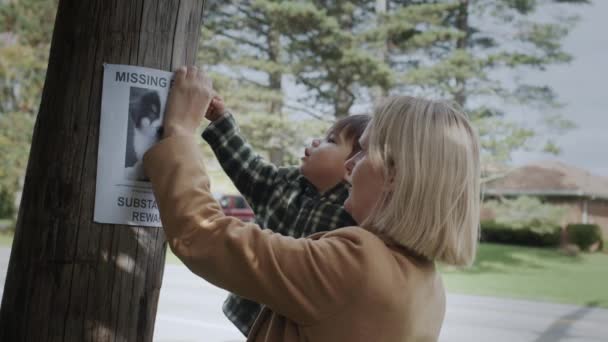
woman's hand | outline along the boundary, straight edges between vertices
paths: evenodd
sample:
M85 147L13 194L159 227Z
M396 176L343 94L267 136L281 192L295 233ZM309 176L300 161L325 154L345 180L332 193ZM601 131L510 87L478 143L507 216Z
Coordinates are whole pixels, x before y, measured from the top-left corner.
M195 135L197 129L200 125L214 95L210 78L206 76L202 69L192 66L187 67L183 66L176 70L174 82L169 95L164 120L163 138L178 135Z

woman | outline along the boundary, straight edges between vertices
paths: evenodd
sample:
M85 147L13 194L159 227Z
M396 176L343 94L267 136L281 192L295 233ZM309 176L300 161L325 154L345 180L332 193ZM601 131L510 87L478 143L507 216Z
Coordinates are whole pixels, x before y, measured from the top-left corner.
M360 227L348 227L302 239L284 237L224 215L209 189L209 181L195 135L213 95L209 80L195 66L177 70L164 121L164 139L146 153L144 161L146 172L151 179L169 244L174 253L196 274L224 289L266 305L247 339L252 341L437 341L445 312L445 289L433 262L438 261L456 265L470 265L475 255L479 209L479 149L476 135L463 114L444 103L408 97L391 98L379 106L372 121L361 138L362 151L346 162L352 179L352 190L344 205Z

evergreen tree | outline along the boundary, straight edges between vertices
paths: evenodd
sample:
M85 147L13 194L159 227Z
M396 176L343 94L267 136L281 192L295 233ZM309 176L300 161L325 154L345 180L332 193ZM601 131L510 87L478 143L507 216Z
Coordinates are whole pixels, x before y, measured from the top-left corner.
M230 89L249 110L269 102L276 113L278 107L288 111L281 118L295 110L323 118L340 117L349 114L356 101L368 103L381 94L404 93L452 98L470 113L481 135L485 161L507 161L513 150L526 147L544 129L556 133L572 127L572 123L555 113L560 104L551 88L545 85L528 84L516 78L505 80L504 72L514 73L528 68L543 69L550 65L569 61L570 57L561 49L561 41L575 22L571 17L554 17L538 14L563 2L582 3L586 0L427 0L326 1L322 0L290 1L257 0L253 2L241 2L219 5L225 9L218 25L210 24L219 37L217 41L209 40L209 51L216 49L216 60L232 72ZM539 109L546 113L541 129L531 129L508 119L505 103L533 111ZM296 97L297 103L286 101L283 93L272 79L273 73L294 79L303 91ZM548 139L545 151L558 152L557 146ZM285 138L293 136L288 125L278 124L273 126L289 132ZM277 42L273 54L269 48L271 41ZM262 72L256 83L255 74L244 70ZM269 136L261 142L271 141Z
M397 10L390 9L386 1L375 2L369 1L309 1L296 7L276 6L276 11L283 20L282 32L288 37L287 48L296 82L303 85L308 92L299 99L305 106L319 109L337 117L348 115L356 101L370 102L375 94L370 94L370 89L379 89L381 94L386 94L400 77L399 59L390 59L391 51L397 50L403 53L418 53L454 36L458 31L447 29L443 25L446 9L454 6L414 2Z
M284 3L273 6L273 10L276 16L282 19L281 24L282 31L287 38L286 50L292 67L292 72L296 83L306 89L305 95L297 98L301 106L313 108L327 116L343 117L348 114L356 99L361 98L361 90L377 84L387 85L390 78L390 72L374 52L364 49L366 34L369 29L369 20L373 18L372 2L366 1L311 1L306 3L290 4Z
M306 136L319 134L326 125L305 120L296 126L289 119L289 114L284 110L288 107L284 101L283 81L286 76L290 74L290 67L285 54L284 41L285 35L281 32L280 21L274 8L281 3L287 7L297 5L294 1L255 0L257 1L210 2L207 12L208 14L204 24L200 47L200 61L211 67L216 89L223 95L228 107L236 113L243 132L256 149L267 152L271 161L278 165L294 162L296 155L302 152L293 150L294 146L303 146Z
M453 5L445 23L461 32L456 39L449 41L431 54L415 60L415 68L410 68L398 89L407 89L450 98L466 109L471 115L480 133L485 162L504 162L509 160L512 151L530 146L544 129L546 133L558 133L573 127L572 123L557 113L560 106L556 95L550 86L527 83L517 76L509 80L505 79L505 73L516 75L525 70L534 69L544 70L547 66L570 61L571 57L562 50L561 41L574 25L576 19L571 16L550 16L548 10L559 6L558 2L583 3L587 1L573 0L558 1L554 0L460 0L439 2ZM532 129L507 118L506 106L524 109L532 113L539 110L543 115L541 128ZM546 152L559 153L555 144L548 138L544 148Z

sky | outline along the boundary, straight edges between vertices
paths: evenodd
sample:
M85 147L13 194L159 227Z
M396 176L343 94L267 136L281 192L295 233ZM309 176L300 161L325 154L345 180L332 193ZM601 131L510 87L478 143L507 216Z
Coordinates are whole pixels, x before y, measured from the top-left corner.
M608 20L608 0L594 0L593 4L573 7L574 11L581 16L577 25L564 40L564 49L575 58L570 63L549 68L544 72L529 73L525 78L535 83L543 83L552 86L559 96L560 101L566 104L562 111L564 115L577 124L577 128L565 134L557 141L562 150L561 154L555 157L529 152L516 152L513 156L513 164L520 165L539 160L554 159L585 169L597 175L608 176Z

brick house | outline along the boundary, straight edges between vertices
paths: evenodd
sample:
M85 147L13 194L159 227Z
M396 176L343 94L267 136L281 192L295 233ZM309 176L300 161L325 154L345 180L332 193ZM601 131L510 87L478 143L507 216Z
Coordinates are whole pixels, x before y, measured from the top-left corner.
M555 161L544 161L516 168L509 171L500 176L488 181L484 185L484 199L490 199L498 197L506 197L529 196L541 198L544 202L568 207L568 211L562 223L564 226L570 223L592 223L600 226L604 239L608 241L608 177L594 175L583 169ZM482 220L492 218L491 211L482 209Z

